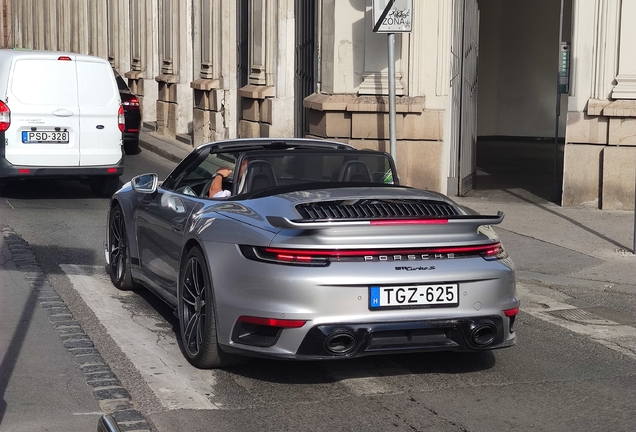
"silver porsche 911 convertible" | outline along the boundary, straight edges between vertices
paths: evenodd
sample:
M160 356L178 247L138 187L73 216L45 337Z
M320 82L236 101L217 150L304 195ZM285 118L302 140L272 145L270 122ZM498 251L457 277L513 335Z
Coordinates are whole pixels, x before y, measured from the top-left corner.
M514 322L519 309L514 266L490 225L501 223L504 214L480 216L438 193L400 186L394 162L387 153L356 149L343 143L304 139L243 139L208 143L195 149L161 183L155 174L138 175L113 195L109 210L105 255L112 282L119 289L146 287L174 308L179 320L182 350L190 363L199 368L226 367L244 362L249 357L307 360L318 359L342 359L375 354L433 351L473 351L509 347L515 343ZM235 173L222 178L224 198L210 198L213 181L223 167Z

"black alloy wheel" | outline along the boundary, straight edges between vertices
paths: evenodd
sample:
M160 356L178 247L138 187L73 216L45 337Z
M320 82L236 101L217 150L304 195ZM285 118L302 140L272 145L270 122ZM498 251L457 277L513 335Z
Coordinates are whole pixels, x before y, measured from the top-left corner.
M139 288L132 278L130 266L130 255L128 245L124 215L121 207L117 204L111 211L109 225L108 251L109 255L109 272L111 280L115 287L121 290L129 290Z
M119 176L112 176L97 176L93 178L89 181L89 185L92 192L96 195L102 197L110 197L118 190L120 181Z
M245 359L239 356L227 354L222 351L218 344L212 285L206 261L200 249L196 247L189 251L185 259L180 276L178 306L180 327L183 349L186 357L193 366L202 369L226 367L244 363Z
M124 151L126 155L135 155L139 153L139 141L138 139L136 140L128 140L124 141Z

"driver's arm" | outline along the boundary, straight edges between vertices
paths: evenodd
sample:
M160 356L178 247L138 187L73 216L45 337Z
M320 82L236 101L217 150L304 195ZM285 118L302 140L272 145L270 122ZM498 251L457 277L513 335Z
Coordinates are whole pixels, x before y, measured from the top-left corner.
M230 175L232 171L227 167L220 167L213 176L212 182L209 190L208 197L214 197L218 192L222 191L222 183L223 179Z

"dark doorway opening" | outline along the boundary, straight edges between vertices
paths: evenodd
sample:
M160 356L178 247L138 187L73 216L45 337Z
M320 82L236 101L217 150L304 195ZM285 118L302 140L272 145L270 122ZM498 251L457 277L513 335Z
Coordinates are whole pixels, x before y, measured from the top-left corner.
M560 203L560 188L563 176L563 154L567 109L567 95L561 95L557 105L559 58L559 41L569 42L571 33L572 0L563 0L563 14L561 14L561 1L541 0L530 2L511 2L504 0L491 0L479 3L480 14L477 127L476 160L477 172L474 190L468 195L481 196L497 194L508 195L507 191L526 199L550 201Z
M504 200L513 196L522 197L526 200L535 201L549 201L554 202L554 159L555 145L554 140L511 137L478 137L476 156L477 173L475 187L467 196ZM558 141L557 165L559 169L556 177L562 179L563 155L563 140Z

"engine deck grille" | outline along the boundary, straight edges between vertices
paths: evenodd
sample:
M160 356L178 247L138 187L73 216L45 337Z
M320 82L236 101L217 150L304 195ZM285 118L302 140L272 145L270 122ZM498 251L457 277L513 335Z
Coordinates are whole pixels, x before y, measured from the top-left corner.
M446 217L460 215L454 206L444 202L427 200L375 200L339 201L331 201L296 205L296 209L304 220L357 219L405 218L416 217Z

